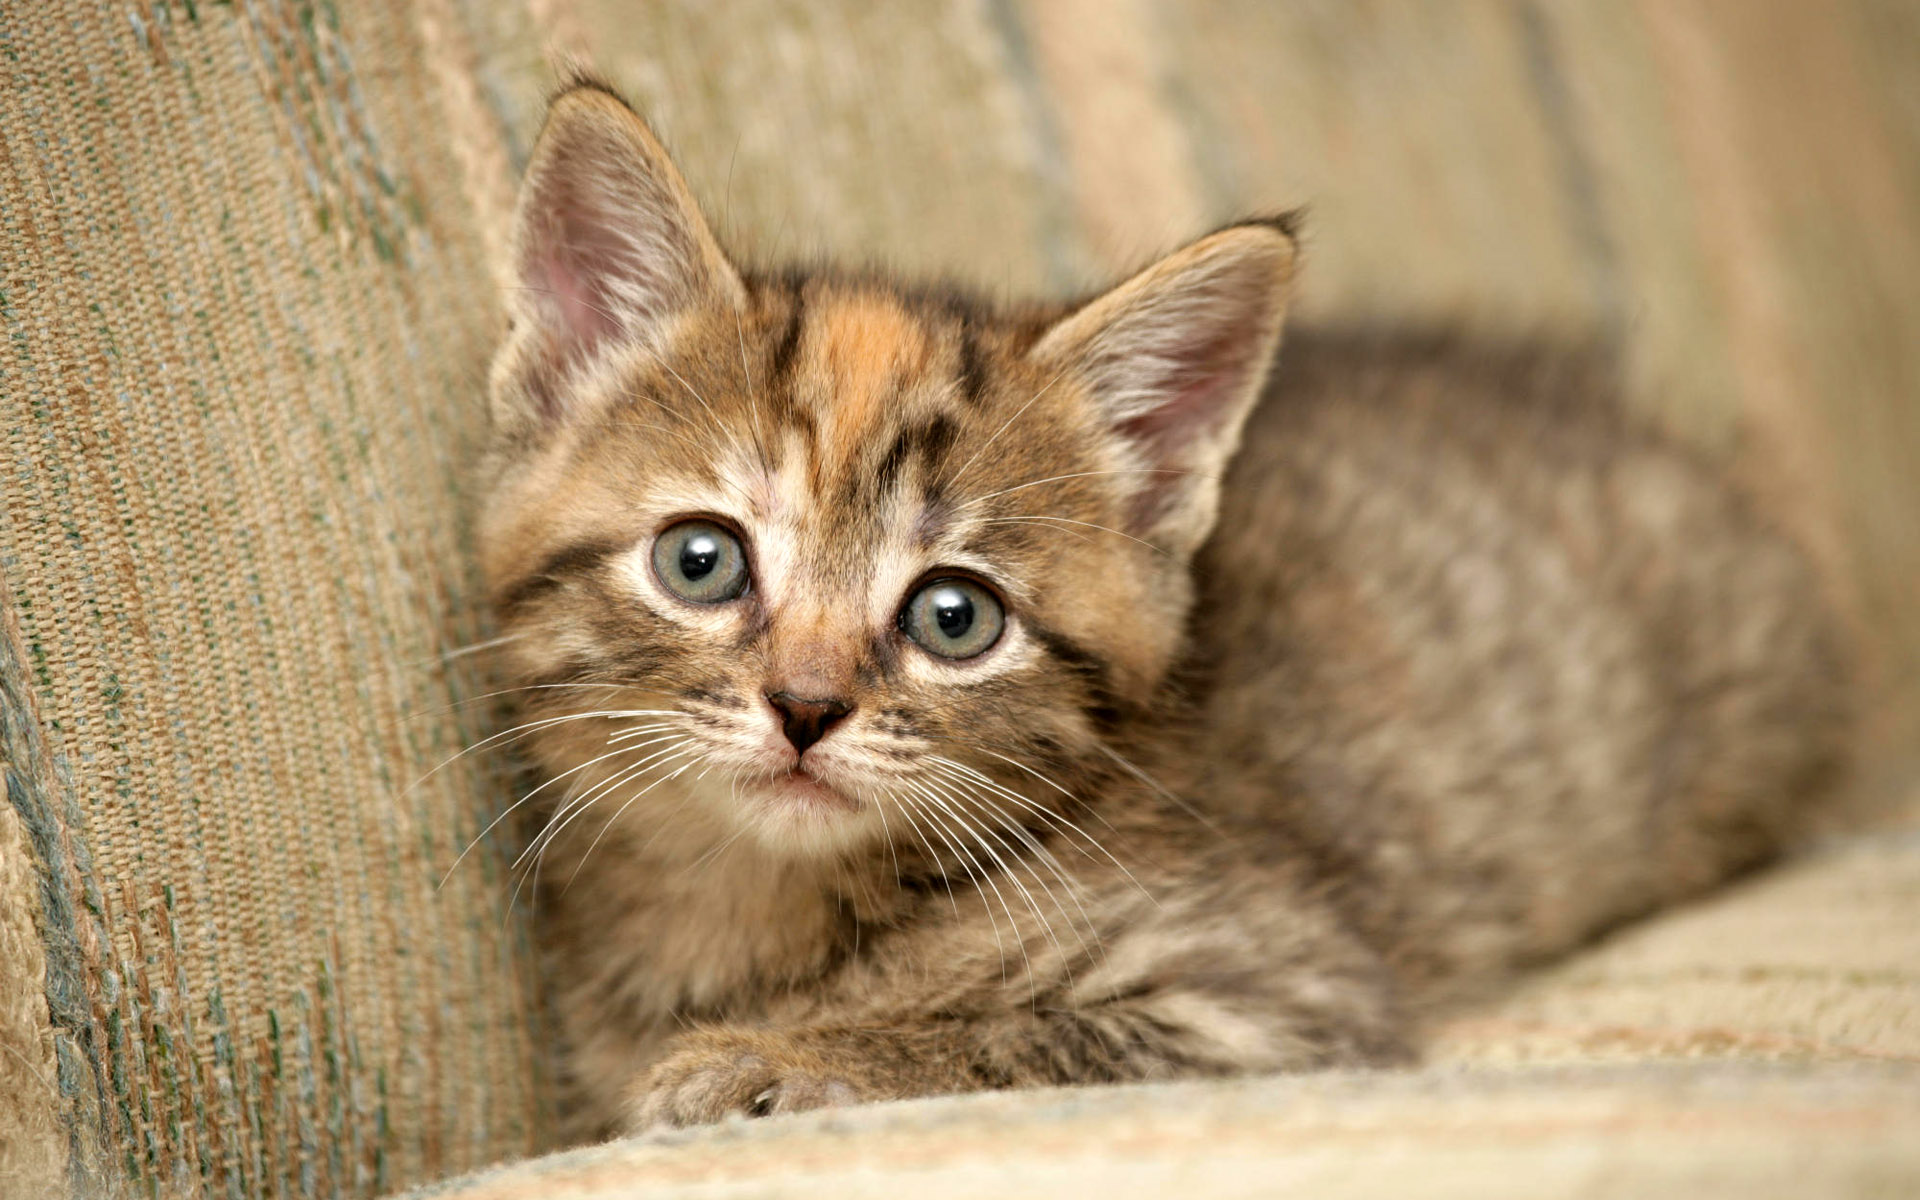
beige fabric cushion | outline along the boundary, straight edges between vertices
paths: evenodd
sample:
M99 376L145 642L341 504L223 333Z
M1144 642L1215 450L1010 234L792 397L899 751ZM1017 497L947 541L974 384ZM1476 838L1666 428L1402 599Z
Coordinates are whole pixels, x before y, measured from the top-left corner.
M1431 1053L1439 1063L1478 1064L1721 1058L1797 1062L1920 1064L1920 828L1865 837L1790 864L1675 914L1625 931L1601 947L1525 982L1506 998L1444 1026Z
M1920 1179L1920 1071L1910 1066L1660 1066L1328 1076L978 1096L727 1125L697 1134L649 1138L544 1158L421 1194L451 1200L638 1200L642 1197L812 1197L935 1198L1096 1197L1119 1200L1185 1196L1432 1197L1776 1197L1909 1195Z

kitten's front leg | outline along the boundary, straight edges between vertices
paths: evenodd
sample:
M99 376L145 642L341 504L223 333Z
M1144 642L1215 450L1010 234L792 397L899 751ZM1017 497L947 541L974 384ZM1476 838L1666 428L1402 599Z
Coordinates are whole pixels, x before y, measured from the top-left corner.
M831 1028L761 1029L717 1026L688 1033L675 1040L667 1056L650 1068L629 1093L624 1122L629 1131L710 1123L735 1115L758 1117L828 1107L977 1089L983 1084L969 1075L955 1055L952 1032L933 1025L919 1030L835 1029Z
M948 954L935 938L904 972L932 987L917 1006L896 1007L885 1019L850 1007L843 1025L713 1027L683 1035L628 1095L628 1129L708 1123L736 1114L758 1116L829 1106L987 1089L1406 1064L1412 1057L1409 1033L1385 966L1322 906L1302 897L1280 904L1269 887L1263 904L1228 906L1226 896L1189 895L1188 902L1127 914L1091 955L1076 961L1034 949L1029 976L942 976L931 964L990 961Z

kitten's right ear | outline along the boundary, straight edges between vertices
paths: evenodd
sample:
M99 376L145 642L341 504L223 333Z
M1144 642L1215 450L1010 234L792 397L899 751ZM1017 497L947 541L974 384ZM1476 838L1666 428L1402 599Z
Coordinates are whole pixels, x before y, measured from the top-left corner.
M1126 466L1114 485L1128 493L1127 533L1183 559L1194 553L1212 529L1218 508L1220 479L1239 442L1241 428L1255 404L1277 346L1296 263L1295 218L1284 216L1230 226L1175 252L1060 320L1043 334L1030 354L1051 377L1071 370L1085 382Z
M677 319L690 310L715 306L737 309L744 304L745 288L698 210L681 175L644 122L620 99L596 85L580 84L558 96L551 105L519 191L511 243L515 287L509 306L515 332L500 366L509 377L495 380L495 419L554 421L569 415L568 377L617 346L663 347Z

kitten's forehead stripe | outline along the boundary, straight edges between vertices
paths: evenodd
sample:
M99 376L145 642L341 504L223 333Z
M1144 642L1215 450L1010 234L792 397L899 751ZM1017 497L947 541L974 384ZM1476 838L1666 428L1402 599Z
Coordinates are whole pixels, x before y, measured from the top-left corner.
M929 353L928 335L920 323L892 298L873 294L857 294L839 298L814 319L810 337L803 338L808 358L830 400L827 441L839 464L848 464L869 439L872 427L887 414L903 383L924 369Z
M977 408L983 403L986 384L986 365L983 359L977 334L970 319L961 317L958 331L958 365L959 395L969 409Z
M918 484L933 498L937 498L936 477L958 435L958 428L948 416L942 414L923 420L910 420L902 424L873 474L872 485L876 495L891 490L899 483L903 470L909 462L916 464Z
M788 312L784 329L776 343L772 358L772 373L774 383L778 386L789 385L795 356L800 340L806 316L805 290L801 287L795 287L790 291Z

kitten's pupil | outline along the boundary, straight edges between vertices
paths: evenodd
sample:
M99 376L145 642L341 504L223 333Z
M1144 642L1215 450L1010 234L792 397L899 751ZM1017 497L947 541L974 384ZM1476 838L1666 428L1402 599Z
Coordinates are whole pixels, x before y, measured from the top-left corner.
M957 641L965 635L973 625L975 617L973 603L965 593L954 587L945 587L937 590L931 598L936 622L944 635Z
M697 581L708 575L719 562L723 550L717 539L710 534L700 533L689 537L682 545L679 562L681 572L687 580Z

